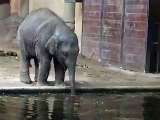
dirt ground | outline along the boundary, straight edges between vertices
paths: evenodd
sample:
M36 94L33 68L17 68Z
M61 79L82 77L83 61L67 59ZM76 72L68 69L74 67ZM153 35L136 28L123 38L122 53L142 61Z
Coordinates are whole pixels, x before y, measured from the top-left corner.
M125 86L158 86L156 87L160 86L160 75L158 74L149 74L141 73L130 71L120 69L116 68L112 68L105 66L100 65L100 64L95 61L89 60L79 55L77 63L76 80L77 84L81 87L97 87L95 88L104 87L102 88L106 87ZM26 84L21 83L19 80L20 63L19 60L16 60L15 57L8 56L8 57L1 56L0 59L0 79L1 79L0 83L0 87L7 86L26 86ZM47 79L50 81L54 81L54 73L53 64L51 69L49 78ZM34 64L30 71L31 77L33 81L34 73ZM66 81L68 81L68 75L66 72Z

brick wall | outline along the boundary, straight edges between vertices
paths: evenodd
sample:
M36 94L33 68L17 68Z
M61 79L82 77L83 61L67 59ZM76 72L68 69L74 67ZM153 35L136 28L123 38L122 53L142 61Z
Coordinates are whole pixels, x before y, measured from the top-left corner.
M83 17L83 31L82 36L83 34L82 47L82 53L83 55L88 57L90 58L92 57L94 59L98 59L99 53L99 49L100 33L100 25L101 9L101 0L84 0Z
M121 65L121 32L122 22L123 4L123 0L104 0L103 15L103 28L102 26L103 32L103 41L101 55L102 53L103 62L104 64L117 66L120 67Z
M104 0L103 8L101 5L102 0L84 0L83 19L83 30L82 49L82 53L84 56L91 57L94 59L98 60L101 53L101 55L103 64L113 66L122 67L125 69L127 69L139 71L144 71L145 67L145 65L146 47L145 49L147 34L147 24L148 20L147 15L147 8L148 0ZM102 30L102 45L103 46L99 47L101 40L101 28ZM101 24L101 10L102 12L102 27Z
M148 22L147 13L147 5L148 0L126 0L125 7L125 14L124 29L123 48L123 67L127 69L142 71L146 70L145 69L145 64L146 50L145 46L147 38L147 26Z

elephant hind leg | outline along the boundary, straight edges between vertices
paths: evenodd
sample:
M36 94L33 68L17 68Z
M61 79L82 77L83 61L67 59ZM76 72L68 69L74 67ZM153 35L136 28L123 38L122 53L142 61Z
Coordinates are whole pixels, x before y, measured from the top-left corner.
M64 86L64 81L65 75L66 67L65 67L55 58L54 57L54 62L55 76L55 86Z
M21 58L20 56L21 65L20 76L20 81L24 83L29 84L32 82L30 77L29 74L29 67L31 66L30 61L31 59L28 54L26 50L25 51L24 43L23 39L18 35L18 39L20 42L19 46L20 44L20 54Z
M29 84L31 83L31 79L29 75L30 59L30 58L24 55L23 54L22 52L21 57L21 66L20 77L20 81L24 83Z

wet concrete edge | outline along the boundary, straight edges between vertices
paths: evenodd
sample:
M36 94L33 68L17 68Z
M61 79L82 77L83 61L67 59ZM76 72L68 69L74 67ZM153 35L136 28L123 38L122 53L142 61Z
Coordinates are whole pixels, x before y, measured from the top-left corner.
M77 87L76 89L76 93L122 93L139 92L160 92L160 86L155 86L157 87L153 86L152 87L150 86L128 86L130 87L126 86L109 86L107 87L94 87L90 88L84 87ZM1 87L0 90L0 94L32 94L49 93L70 93L70 88L68 87L64 88L52 87L44 86L42 87Z

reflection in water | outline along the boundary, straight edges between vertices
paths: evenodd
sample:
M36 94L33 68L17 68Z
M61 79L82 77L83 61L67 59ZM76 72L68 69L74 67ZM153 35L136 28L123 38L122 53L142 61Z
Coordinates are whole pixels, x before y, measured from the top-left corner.
M53 110L51 116L52 114L51 118L55 119L54 120L58 119L56 120L63 120L64 116L63 111L64 106L63 101L64 101L64 97L58 96L57 95L55 101L54 99L54 103L53 107L54 105Z
M146 97L144 98L144 102L143 107L144 105L144 110L143 114L144 116L144 120L159 120L160 119L159 114L160 116L160 96L153 96L151 97Z
M71 120L79 120L77 112L74 110L75 104L76 99L75 96L71 96L67 95L66 96L62 95L57 95L49 96L43 95L41 96L35 96L31 97L27 96L21 96L17 97L9 96L2 96L0 99L0 120L64 120L62 119Z
M157 94L144 94L140 93L142 94L121 94L123 95L117 94L88 94L73 96L71 96L67 94L60 94L58 95L52 94L32 96L27 96L27 95L15 97L16 96L1 96L0 99L0 120L110 120L114 119L119 120L155 120L159 120L160 108L160 96Z

